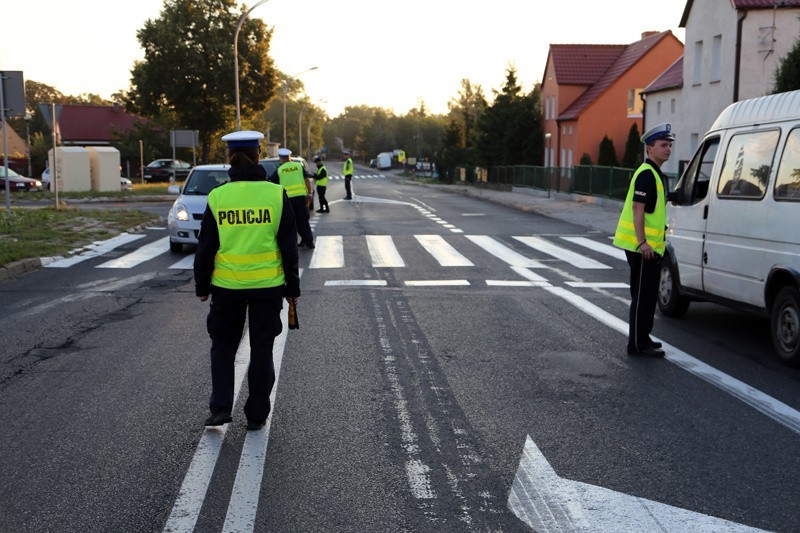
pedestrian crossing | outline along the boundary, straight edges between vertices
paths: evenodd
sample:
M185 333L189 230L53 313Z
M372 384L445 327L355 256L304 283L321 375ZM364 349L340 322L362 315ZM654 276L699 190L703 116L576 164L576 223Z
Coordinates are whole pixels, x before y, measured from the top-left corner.
M371 235L319 235L307 266L310 271L330 271L367 266L377 269L407 269L422 262L420 251L443 269L460 269L447 271L466 273L477 266L497 267L497 261L504 264L522 279L511 280L491 279L486 281L487 286L521 287L542 286L549 281L538 272L547 269L570 267L581 271L608 271L625 263L625 253L603 242L607 237L515 235L511 236L418 234L409 236ZM162 237L121 255L95 265L99 269L131 269L165 254L169 254L169 237ZM73 257L56 260L45 264L45 268L66 268L103 255L124 246L128 247L145 236L123 234L110 240L95 244ZM421 279L405 282L406 286L423 287L435 285L460 286L468 283L462 279ZM628 287L625 283L609 282L590 283L579 279L569 282L574 288L591 287L611 289ZM380 280L328 280L327 286L344 286L386 284ZM194 254L189 254L169 265L170 270L192 270ZM309 256L303 251L300 258Z
M362 175L356 174L351 177L355 180L362 179L377 179L386 178L387 176L383 174L372 174ZM330 180L344 180L344 175L329 175L328 178Z

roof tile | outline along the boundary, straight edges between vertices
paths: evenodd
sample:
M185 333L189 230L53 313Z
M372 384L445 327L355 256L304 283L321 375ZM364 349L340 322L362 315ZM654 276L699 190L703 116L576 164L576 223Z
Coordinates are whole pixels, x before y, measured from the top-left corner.
M114 131L127 131L133 128L134 124L145 119L129 113L119 106L75 105L64 105L58 121L61 138L67 142L73 141L88 142L108 142L114 140Z

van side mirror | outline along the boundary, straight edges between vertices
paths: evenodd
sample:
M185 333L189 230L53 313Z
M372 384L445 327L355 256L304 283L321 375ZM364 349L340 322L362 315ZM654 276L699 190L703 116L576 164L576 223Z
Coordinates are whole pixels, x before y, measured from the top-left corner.
M671 203L677 204L681 204L683 199L683 190L675 190L677 191L667 192L667 201Z

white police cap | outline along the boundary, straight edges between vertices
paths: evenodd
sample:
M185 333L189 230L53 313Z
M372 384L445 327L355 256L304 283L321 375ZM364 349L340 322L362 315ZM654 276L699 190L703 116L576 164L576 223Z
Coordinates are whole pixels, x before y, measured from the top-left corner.
M657 140L665 140L674 141L675 137L671 132L671 123L661 123L648 130L642 135L641 139L644 144L649 144Z
M261 132L245 130L246 131L238 131L227 134L221 138L222 140L227 143L229 148L254 147L259 147L259 141L265 137Z
M278 155L282 157L287 157L291 156L292 153L290 149L286 148L279 148L278 151Z

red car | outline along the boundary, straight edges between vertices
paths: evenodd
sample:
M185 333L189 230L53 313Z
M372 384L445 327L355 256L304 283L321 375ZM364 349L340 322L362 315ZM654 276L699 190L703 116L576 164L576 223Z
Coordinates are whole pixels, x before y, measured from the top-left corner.
M42 191L42 185L41 181L34 179L25 177L8 168L8 179L10 192L25 191ZM0 192L4 192L6 185L6 169L4 166L0 166Z

